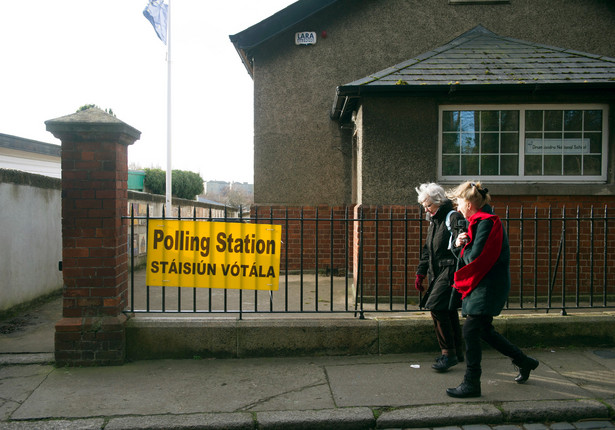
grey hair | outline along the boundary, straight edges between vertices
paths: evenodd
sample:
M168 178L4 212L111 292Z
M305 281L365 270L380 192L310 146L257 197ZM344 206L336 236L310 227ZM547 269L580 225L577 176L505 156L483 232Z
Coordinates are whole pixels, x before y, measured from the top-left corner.
M415 189L418 195L418 203L422 203L428 199L433 203L439 206L446 202L448 199L445 190L439 185L435 183L424 183Z

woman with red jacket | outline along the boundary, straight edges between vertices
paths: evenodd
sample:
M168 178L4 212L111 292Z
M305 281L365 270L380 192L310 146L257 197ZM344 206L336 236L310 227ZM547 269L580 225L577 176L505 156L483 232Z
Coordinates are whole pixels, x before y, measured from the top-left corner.
M453 191L453 197L457 202L457 209L469 222L468 232L459 234L455 243L460 256L463 266L455 273L453 286L462 294L462 315L466 317L463 327L463 336L466 347L466 370L463 382L458 387L446 389L449 396L458 398L477 397L481 395L480 381L482 352L481 347L481 338L496 350L512 359L513 364L519 368L519 373L515 379L517 383L527 382L531 371L537 368L539 362L523 353L519 348L495 330L492 323L493 317L499 315L506 302L510 288L510 253L507 235L498 216L493 213L489 204L491 199L487 189L482 187L479 182L464 182Z

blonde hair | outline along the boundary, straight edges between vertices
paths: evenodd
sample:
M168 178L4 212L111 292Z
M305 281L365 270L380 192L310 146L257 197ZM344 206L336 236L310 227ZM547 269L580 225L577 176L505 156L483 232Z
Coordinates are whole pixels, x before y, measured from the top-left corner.
M468 201L478 208L482 208L485 204L490 204L491 198L487 188L483 188L480 182L467 181L461 184L450 192L449 198L453 199L460 198Z

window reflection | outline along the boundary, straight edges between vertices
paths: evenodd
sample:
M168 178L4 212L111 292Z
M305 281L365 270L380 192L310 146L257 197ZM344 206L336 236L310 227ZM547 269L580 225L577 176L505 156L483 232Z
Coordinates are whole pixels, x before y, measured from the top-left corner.
M442 175L447 176L481 175L486 176L595 176L602 175L603 145L603 121L604 111L600 109L529 109L521 108L517 110L483 110L455 109L442 111ZM524 115L524 130L520 130L520 115ZM520 157L521 148L525 156Z

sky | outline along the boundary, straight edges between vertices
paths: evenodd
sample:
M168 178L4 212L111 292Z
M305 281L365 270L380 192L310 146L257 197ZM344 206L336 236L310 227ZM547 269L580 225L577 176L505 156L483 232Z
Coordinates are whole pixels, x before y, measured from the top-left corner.
M45 121L74 113L83 105L94 104L103 109L112 109L117 118L140 131L142 137L128 148L129 168L167 168L167 47L157 36L152 26L142 14L148 0L20 0L2 2L0 90L0 133L57 144L61 142L45 129ZM238 33L284 8L297 0L171 0L171 90L172 169L195 171L206 180L253 183L253 83L228 36Z

